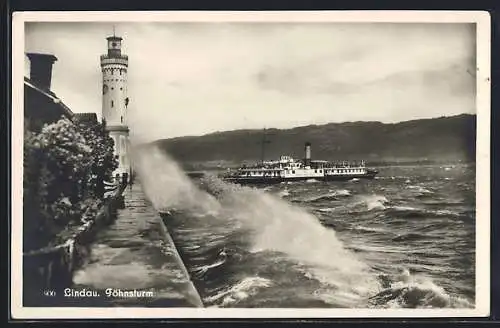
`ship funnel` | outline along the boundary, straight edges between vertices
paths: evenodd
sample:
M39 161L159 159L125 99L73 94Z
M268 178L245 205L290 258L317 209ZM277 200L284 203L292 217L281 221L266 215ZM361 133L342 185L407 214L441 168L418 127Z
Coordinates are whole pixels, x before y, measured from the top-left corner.
M306 166L310 166L311 160L311 144L310 142L306 142L305 145L305 156L304 165Z

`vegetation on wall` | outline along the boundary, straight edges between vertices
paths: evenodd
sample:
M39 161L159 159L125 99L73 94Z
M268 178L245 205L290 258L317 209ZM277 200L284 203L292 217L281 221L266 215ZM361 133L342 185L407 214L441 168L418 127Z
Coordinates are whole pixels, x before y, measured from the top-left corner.
M25 131L24 142L24 193L23 197L24 215L24 250L32 250L47 246L56 241L58 234L70 225L77 225L89 218L94 216L103 198L104 190L103 181L111 179L112 172L118 165L117 161L113 154L113 141L106 132L104 124L98 122L81 124L75 124L66 118L62 118L57 122L44 126L39 133Z

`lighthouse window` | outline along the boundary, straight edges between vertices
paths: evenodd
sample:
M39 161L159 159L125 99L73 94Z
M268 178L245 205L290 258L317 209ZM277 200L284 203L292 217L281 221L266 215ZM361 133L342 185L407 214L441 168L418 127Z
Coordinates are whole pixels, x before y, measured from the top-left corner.
M120 86L120 90L123 90L122 86L121 88Z
M319 170L320 173L322 173L322 170Z
M114 102L115 101L111 100L111 107L114 107Z
M121 123L123 123L123 116L119 117L121 118Z
M295 170L292 170L292 174L295 174Z
M114 87L111 87L111 90L114 90Z

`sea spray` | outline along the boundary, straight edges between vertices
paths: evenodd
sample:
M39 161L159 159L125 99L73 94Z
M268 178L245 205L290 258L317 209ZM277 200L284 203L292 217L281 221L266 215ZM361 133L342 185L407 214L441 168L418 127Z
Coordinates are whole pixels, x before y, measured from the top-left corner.
M175 209L182 210L187 210L193 212L216 212L219 208L218 203L213 196L199 190L176 162L163 152L156 147L149 147L134 151L134 160L135 168L139 176L141 184L145 193L157 211L167 211Z
M160 150L153 147L142 153L139 181L146 189L156 208L171 211L165 218L176 244L184 253L191 274L198 273L200 280L197 286L207 304L226 307L288 307L469 307L474 305L474 263L463 250L473 249L461 235L441 234L442 240L437 242L430 232L435 233L437 228L460 232L467 228L456 224L457 220L447 220L451 213L447 207L431 207L425 204L439 201L448 207L449 197L441 193L444 188L466 190L467 185L439 179L439 184L433 184L427 197L418 197L418 191L411 186L426 186L428 175L416 175L404 167L400 174L393 175L402 180L382 179L370 186L363 183L345 185L353 194L349 196L307 204L307 211L279 198L284 187L292 196L291 202L334 191L322 184L283 183L268 192L226 183L211 176L194 183L184 175L181 168ZM408 258L426 262L424 270L430 281L419 276L415 279L391 278L388 285L382 282L381 275L392 276L402 263L408 262ZM437 268L429 254L436 251L449 256L450 270L461 273L466 266L468 277L451 279L449 273ZM322 208L331 213L320 215L324 223L340 232L348 252L332 230L318 224L318 218L310 214ZM422 232L423 244L402 234L406 231ZM413 177L411 185L403 184L409 175ZM228 253L227 260L220 256L222 250ZM414 220L418 213L425 213L418 220ZM448 264L439 260L439 268ZM161 155L153 160L154 151ZM416 244L419 252L413 252ZM371 263L370 269L364 263Z
M351 294L350 298L365 299L379 290L378 280L370 271L369 267L356 258L354 254L344 248L342 242L337 238L334 230L324 227L316 217L299 207L293 206L279 197L254 188L244 187L226 183L214 176L209 175L201 180L199 186L193 183L176 163L157 148L150 148L141 152L136 161L137 171L145 191L157 210L175 210L182 211L184 216L188 217L201 212L217 214L210 217L217 222L218 227L222 221L227 220L227 234L236 229L249 232L244 236L250 239L250 252L277 252L285 254L292 260L302 264L312 278L329 287L324 291L331 293Z
M254 232L253 252L270 251L275 251L284 253L309 268L312 272L312 277L327 285L334 286L338 292L349 293L362 298L378 290L379 286L377 280L371 273L369 267L355 257L354 254L345 249L333 230L323 226L316 217L301 208L293 206L277 197L257 189L226 184L222 181L214 177L209 177L204 181L209 191L217 195L222 207Z

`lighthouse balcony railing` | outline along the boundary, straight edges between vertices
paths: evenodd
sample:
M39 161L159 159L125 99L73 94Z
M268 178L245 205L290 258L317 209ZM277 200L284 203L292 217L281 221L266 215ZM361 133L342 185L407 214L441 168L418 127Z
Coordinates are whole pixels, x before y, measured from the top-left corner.
M116 64L127 65L128 67L128 56L126 55L121 55L118 57L106 55L102 55L100 56L101 64Z

